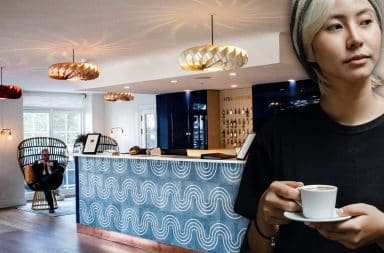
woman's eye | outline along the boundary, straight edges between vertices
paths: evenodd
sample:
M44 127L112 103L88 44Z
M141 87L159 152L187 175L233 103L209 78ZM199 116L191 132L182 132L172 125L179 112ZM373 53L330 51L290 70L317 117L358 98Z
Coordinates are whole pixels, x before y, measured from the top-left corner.
M363 25L368 25L372 23L374 21L370 19L366 19L368 20L364 20L360 23Z
M339 29L341 29L344 27L340 24L333 24L328 26L327 25L326 30L331 31L335 31Z

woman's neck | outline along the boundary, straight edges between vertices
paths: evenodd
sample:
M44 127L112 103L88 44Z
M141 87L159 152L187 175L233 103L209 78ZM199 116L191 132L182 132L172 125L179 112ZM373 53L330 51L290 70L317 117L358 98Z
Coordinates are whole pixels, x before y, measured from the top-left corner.
M322 93L320 101L320 104L323 110L334 120L340 124L347 125L359 125L370 121L384 114L384 98L373 91L371 85L370 81L360 85L355 83L346 85L338 84L334 85L330 84L326 84L321 86Z

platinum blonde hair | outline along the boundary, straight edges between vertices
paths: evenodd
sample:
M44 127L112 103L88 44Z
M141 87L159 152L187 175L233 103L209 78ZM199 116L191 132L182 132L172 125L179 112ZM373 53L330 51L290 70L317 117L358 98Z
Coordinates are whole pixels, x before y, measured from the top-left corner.
M292 44L297 57L311 79L319 83L323 83L327 81L325 79L321 74L318 66L314 61L314 54L312 46L312 42L317 33L319 32L330 16L336 0L292 0L291 17L291 22L290 24ZM381 0L365 0L370 3L374 10L382 33L383 32L382 19L382 15L379 2ZM375 77L372 77L372 82L373 86L382 85L382 81Z

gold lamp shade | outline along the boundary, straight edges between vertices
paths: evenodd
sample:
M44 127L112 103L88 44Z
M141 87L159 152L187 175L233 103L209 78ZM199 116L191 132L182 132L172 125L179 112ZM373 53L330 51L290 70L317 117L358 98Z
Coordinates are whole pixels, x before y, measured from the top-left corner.
M48 76L51 78L59 80L68 80L66 79L75 80L90 80L95 79L99 76L99 72L97 67L94 65L90 63L65 62L63 63L57 63L50 66L48 72Z
M128 101L132 101L134 99L134 95L132 93L128 92L109 92L104 96L104 100L112 102L120 101L124 102Z
M229 70L239 68L245 65L248 61L248 56L245 50L241 48L232 46L218 45L203 45L190 48L183 51L180 55L180 65L183 70L195 71L202 70L208 71Z
M194 71L204 70L205 71L212 71L227 70L236 69L241 67L245 65L248 61L248 55L244 49L238 47L223 45L215 45L213 41L213 18L214 14L210 14L211 18L211 45L205 45L189 48L181 52L179 60L180 66L183 70Z
M15 85L3 85L2 80L2 73L3 67L1 67L0 82L0 99L17 99L21 97L22 95L22 90L19 86Z
M50 66L48 70L48 77L59 80L83 80L83 81L95 79L99 77L99 72L98 67L90 63L84 62L74 62L74 49L73 51L73 61L69 62L57 63Z

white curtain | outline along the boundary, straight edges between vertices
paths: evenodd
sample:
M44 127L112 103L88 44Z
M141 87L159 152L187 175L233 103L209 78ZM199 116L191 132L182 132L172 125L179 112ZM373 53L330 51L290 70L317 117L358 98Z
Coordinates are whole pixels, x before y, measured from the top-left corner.
M77 109L81 109L85 108L86 104L86 94L82 93L51 93L29 92L23 92L23 107L35 107L56 108Z

